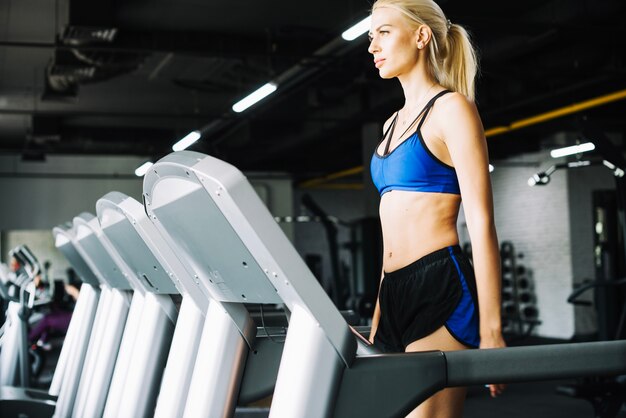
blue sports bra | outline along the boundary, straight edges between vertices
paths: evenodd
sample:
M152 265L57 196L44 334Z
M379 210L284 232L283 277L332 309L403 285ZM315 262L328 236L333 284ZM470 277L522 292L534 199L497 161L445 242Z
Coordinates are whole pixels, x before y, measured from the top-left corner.
M400 143L395 149L389 152L390 141L394 130L398 115L397 113L390 126L384 134L373 155L370 166L372 179L381 196L388 191L395 190L440 193L461 194L455 169L441 161L430 152L422 137L420 130L423 123L434 103L438 98L451 91L444 90L433 97L410 125L409 128L421 117L415 132L405 140ZM384 155L378 155L378 146L388 137Z

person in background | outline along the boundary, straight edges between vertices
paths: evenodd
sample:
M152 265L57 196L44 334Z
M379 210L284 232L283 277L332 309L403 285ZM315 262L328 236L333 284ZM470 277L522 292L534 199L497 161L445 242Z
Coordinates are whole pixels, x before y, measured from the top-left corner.
M64 335L68 329L75 303L79 295L79 285L74 272L71 268L67 270L68 278L67 284L60 280L55 281L54 294L50 306L50 311L29 331L29 340L32 344L42 348L45 351L51 350L52 346L49 341L52 335Z
M9 268L12 273L15 274L16 277L23 273L24 273L24 269L22 265L20 263L15 257L11 257L10 261L9 262Z

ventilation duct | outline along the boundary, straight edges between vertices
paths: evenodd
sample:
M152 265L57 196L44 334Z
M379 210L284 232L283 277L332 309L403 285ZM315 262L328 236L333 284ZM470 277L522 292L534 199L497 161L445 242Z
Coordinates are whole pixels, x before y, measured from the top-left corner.
M60 47L55 49L54 55L45 71L45 85L42 100L62 100L73 99L77 97L80 85L105 81L136 70L144 61L147 54L134 51L126 51L118 45L119 41L119 30L114 26L113 15L113 6L107 1L91 1L87 3L77 0L73 0L65 5L67 20L62 33L58 40Z

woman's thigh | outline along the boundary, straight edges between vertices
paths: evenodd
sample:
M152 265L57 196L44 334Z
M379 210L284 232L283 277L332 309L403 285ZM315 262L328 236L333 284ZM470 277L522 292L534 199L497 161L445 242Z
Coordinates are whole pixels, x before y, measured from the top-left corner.
M438 392L425 401L409 414L406 418L461 418L463 413L463 406L466 394L466 388L448 388ZM405 352L411 352L436 350L449 351L468 349L452 336L444 325L435 332L419 340L415 341L407 346Z

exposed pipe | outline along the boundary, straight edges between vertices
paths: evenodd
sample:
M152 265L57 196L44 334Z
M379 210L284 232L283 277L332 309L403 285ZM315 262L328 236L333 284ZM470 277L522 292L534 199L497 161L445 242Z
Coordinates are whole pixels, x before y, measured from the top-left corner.
M623 90L601 96L581 102L569 105L533 116L513 122L507 126L501 126L492 128L485 131L485 136L489 137L498 135L515 130L545 122L556 118L575 113L616 101L626 99L626 90Z

